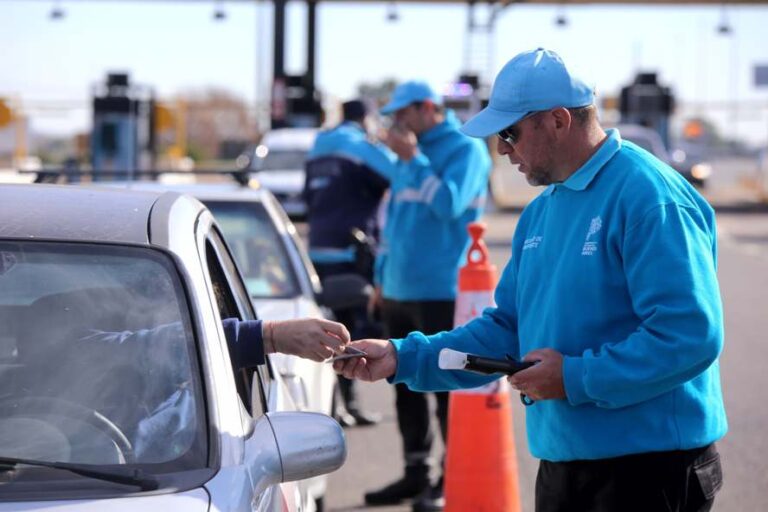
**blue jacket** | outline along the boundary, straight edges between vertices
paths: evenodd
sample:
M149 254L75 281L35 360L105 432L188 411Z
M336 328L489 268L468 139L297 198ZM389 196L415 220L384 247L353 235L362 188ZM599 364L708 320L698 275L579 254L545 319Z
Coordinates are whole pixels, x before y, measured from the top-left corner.
M467 137L458 130L459 123L452 111L447 110L445 121L420 135L418 141L419 154L409 162L400 161L391 180L390 195L382 246L376 264L376 283L382 285L383 297L400 301L417 300L452 300L456 297L457 274L469 244L467 225L480 217L485 201L491 164L489 153L483 141Z
M236 318L226 318L221 321L235 369L250 369L266 363L263 343L262 326L262 320L240 320Z
M306 177L304 195L308 210L310 257L316 263L339 263L354 261L354 252L350 246L350 233L353 228L358 228L374 239L378 236L377 211L384 193L389 186L389 178L394 172L395 155L387 147L369 141L365 132L357 123L345 122L333 129L320 132L306 162Z
M552 348L564 354L563 375L567 399L539 401L526 410L528 443L533 456L552 461L607 458L629 454L700 447L719 439L728 430L721 392L718 359L723 346L723 316L716 271L716 237L714 211L679 174L636 145L623 141L614 129L593 157L565 182L549 186L522 213L513 240L511 258L495 291L496 307L485 310L482 316L455 330L427 337L418 332L393 342L398 351L398 368L394 380L417 390L467 388L491 380L458 371L440 371L437 366L438 351L444 347L494 357L520 357L536 348Z

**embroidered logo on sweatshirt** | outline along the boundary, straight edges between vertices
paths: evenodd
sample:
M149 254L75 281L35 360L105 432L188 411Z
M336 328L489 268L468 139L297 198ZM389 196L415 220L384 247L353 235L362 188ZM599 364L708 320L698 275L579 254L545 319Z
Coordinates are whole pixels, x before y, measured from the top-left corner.
M541 242L543 238L542 236L535 236L525 239L523 247L523 250L526 250L538 248L538 247Z
M587 256L591 256L596 252L598 247L597 242L590 240L602 229L602 219L598 216L591 220L587 235L582 250L582 255Z

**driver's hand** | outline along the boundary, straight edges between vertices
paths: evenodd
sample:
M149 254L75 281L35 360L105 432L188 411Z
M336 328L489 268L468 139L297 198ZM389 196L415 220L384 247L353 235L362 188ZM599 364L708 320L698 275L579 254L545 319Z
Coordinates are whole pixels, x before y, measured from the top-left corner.
M343 351L343 347L350 341L350 334L343 324L323 319L306 318L293 320L277 321L267 321L264 326L265 344L268 352L279 352L298 356L320 362L332 357L335 353Z

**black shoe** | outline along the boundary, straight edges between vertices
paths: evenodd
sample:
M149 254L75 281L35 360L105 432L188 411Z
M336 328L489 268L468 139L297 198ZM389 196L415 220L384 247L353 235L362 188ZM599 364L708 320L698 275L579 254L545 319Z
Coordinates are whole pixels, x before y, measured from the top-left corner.
M407 472L406 476L394 482L379 490L365 493L365 503L368 505L392 505L400 503L407 499L413 498L419 495L429 488L429 481L426 473L420 476L409 475Z
M445 505L445 501L443 492L442 479L441 479L440 483L427 489L413 501L412 512L438 512L443 511Z
M367 412L357 409L350 409L349 414L354 418L356 426L368 426L378 424L381 420L381 415L377 413Z

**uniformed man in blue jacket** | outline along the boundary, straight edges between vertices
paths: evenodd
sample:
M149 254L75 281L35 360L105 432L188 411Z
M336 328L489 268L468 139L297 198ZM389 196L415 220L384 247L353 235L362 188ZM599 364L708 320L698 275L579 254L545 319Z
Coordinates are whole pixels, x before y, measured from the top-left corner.
M479 219L485 203L491 159L484 141L468 137L459 131L460 124L452 110L443 108L441 97L424 81L409 81L398 86L381 112L395 117L386 142L398 156L398 163L391 179L390 195L383 236L383 243L376 262L376 279L382 298L382 311L387 337L402 337L415 330L433 334L453 328L458 269L469 245L468 224ZM426 394L412 391L403 383L396 385L396 405L399 427L403 440L405 470L404 477L381 489L365 494L366 503L373 505L390 504L418 496L413 506L414 511L443 509L442 466L438 472L438 480L432 486L429 477L429 458L433 436ZM436 393L438 417L444 441L447 425L448 393Z
M309 227L309 253L321 279L344 273L358 273L372 282L375 242L378 237L377 215L382 198L389 187L389 177L393 174L396 157L386 146L371 139L366 130L368 109L362 100L351 100L342 105L343 120L337 127L319 133L307 159L304 198L308 208L307 219ZM364 426L378 423L379 415L364 411L360 405L353 381L339 375L339 387L344 405L334 412L343 426ZM365 306L334 311L336 319L345 325L355 337L370 337L373 321L369 319ZM353 231L361 236L366 240L353 239Z
M596 116L593 90L570 71L555 52L539 49L520 54L506 64L495 81L488 107L465 124L462 131L478 138L498 134L498 151L518 166L531 184L547 187L524 209L513 237L511 258L495 291L496 307L485 310L482 316L455 330L430 336L415 332L402 339L360 341L352 345L367 352L368 358L334 365L347 376L369 380L388 378L416 390L442 390L477 386L495 378L438 368L438 354L443 347L499 359L509 355L538 363L508 378L511 384L534 401L526 415L529 449L541 461L536 486L536 511L709 511L723 480L715 442L727 433L718 362L723 345L723 313L716 273L716 229L713 209L681 175L638 146L622 139L618 130L603 130Z

